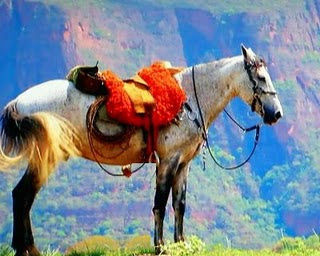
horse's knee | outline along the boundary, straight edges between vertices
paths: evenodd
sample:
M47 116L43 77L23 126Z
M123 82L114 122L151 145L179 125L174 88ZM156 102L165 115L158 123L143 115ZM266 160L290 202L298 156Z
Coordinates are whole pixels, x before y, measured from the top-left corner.
M186 189L179 189L173 188L172 206L176 213L176 211L184 213L186 206Z
M25 197L26 192L24 188L25 187L23 184L22 179L15 187L12 191L13 207L13 213L16 214L22 214L24 205Z
M179 213L177 214L182 214L182 216L185 212L186 207L186 203L185 200L178 200L180 201L173 202L172 206L175 212Z
M165 213L165 207L161 208L157 208L155 207L153 208L153 212L155 220L156 221L160 221L164 219Z
M12 198L14 199L18 199L22 196L21 195L25 194L26 191L25 190L26 184L25 179L25 175L24 175L19 182L14 188L12 191Z
M167 203L168 199L169 191L170 191L170 187L166 189L165 193L162 193L157 191L154 200L154 206L153 211L154 215L158 215L162 217L164 217Z
M15 200L19 199L19 195L22 193L20 192L21 190L18 186L18 184L12 191L12 195L13 201L17 201Z
M31 206L36 195L40 188L39 182L37 180L35 176L30 175L26 172L14 189L12 191L12 195L13 201L16 205L22 203L24 203L19 206L26 208L26 211Z

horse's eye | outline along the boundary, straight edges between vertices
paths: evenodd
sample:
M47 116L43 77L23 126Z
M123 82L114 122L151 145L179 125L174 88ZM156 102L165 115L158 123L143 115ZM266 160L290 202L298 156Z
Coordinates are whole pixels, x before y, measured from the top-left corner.
M258 80L266 83L266 78L261 76L258 76Z

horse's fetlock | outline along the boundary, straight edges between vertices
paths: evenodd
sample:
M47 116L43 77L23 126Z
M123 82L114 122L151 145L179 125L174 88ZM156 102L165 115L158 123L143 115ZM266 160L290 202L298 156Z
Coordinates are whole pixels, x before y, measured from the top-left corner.
M41 254L39 250L38 250L34 244L32 245L25 247L27 248L21 249L17 249L13 248L16 250L15 256L40 256Z
M158 239L160 240L157 240L157 242L155 246L155 254L157 255L161 255L159 254L163 253L162 247L164 246L164 241L162 239Z

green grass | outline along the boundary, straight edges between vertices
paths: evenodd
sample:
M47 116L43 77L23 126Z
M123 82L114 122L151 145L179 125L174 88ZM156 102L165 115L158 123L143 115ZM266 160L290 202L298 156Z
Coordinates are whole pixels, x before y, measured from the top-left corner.
M217 247L213 249L205 251L201 253L189 254L182 252L178 252L175 254L169 254L172 256L187 256L191 255L204 256L320 256L320 250L308 248L306 249L291 249L280 252L275 252L271 250L248 250L232 249L228 249L221 247ZM127 251L126 250L112 251L96 250L89 252L73 252L66 255L62 253L53 251L46 251L42 252L42 256L128 256L149 255L153 255L153 250L151 251L148 249L139 249L141 250ZM14 254L11 249L6 249L0 248L0 256L13 256Z
M190 256L194 255L199 256L271 256L320 256L320 241L319 236L316 234L308 238L283 238L277 243L276 243L272 249L250 250L227 248L220 245L215 246L209 249L205 246L204 242L195 236L189 237L186 242L174 243L167 243L167 245L163 246L161 255L182 256ZM78 252L74 251L64 255L56 250L49 249L41 253L44 256L120 256L128 256L151 255L154 253L153 248L149 247L150 248L136 248L132 249L120 248L116 250L98 249L95 250ZM12 256L15 254L9 246L0 246L0 256Z
M13 256L14 254L10 247L8 246L0 246L0 256Z

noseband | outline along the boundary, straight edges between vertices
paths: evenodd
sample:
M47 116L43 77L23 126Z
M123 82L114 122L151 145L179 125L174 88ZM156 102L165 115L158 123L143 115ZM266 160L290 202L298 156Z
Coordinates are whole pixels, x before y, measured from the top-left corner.
M256 104L258 103L261 107L261 112L262 118L264 115L263 104L261 100L261 96L264 95L277 95L277 92L273 91L267 91L262 88L257 81L253 79L252 72L251 73L252 68L258 69L257 68L262 65L260 64L265 65L263 60L261 58L258 62L258 59L257 61L248 63L246 61L244 67L253 86L253 100L251 104L251 108L252 112L254 112L256 108Z

